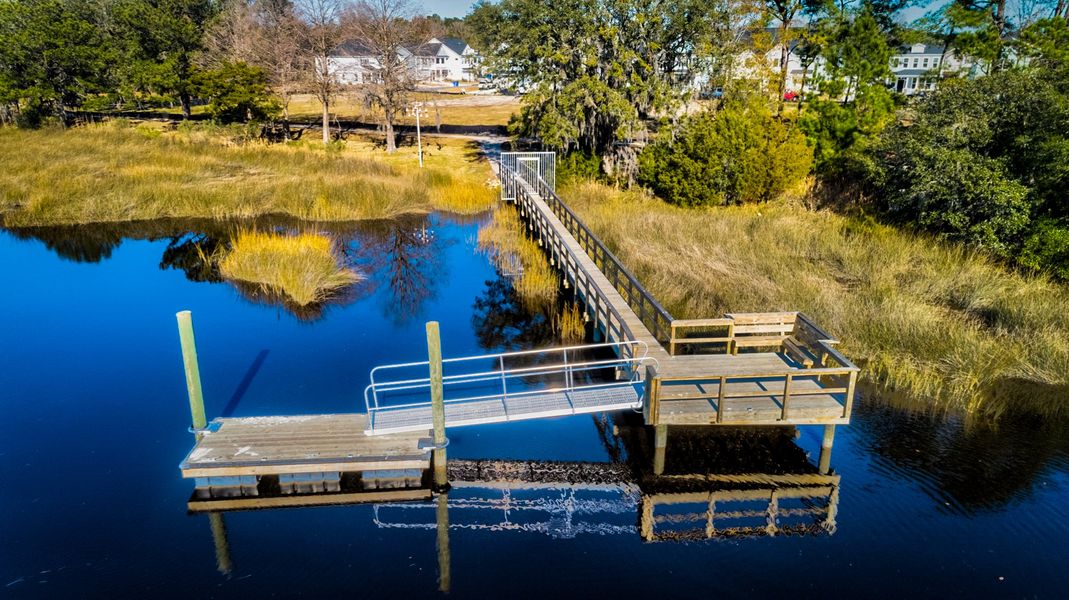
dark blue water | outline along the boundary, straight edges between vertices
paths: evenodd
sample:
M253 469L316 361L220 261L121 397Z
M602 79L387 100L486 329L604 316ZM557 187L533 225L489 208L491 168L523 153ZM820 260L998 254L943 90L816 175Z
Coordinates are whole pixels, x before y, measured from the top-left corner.
M269 299L252 299L227 283L213 282L181 250L183 238L97 233L93 242L68 243L65 236L0 234L0 390L4 418L0 443L0 598L429 597L441 595L434 527L381 527L387 521L432 525L434 511L377 513L368 505L227 513L224 518L232 568L221 574L208 517L185 512L192 485L179 477L178 464L192 444L174 313L187 308L193 311L209 417L359 411L370 368L379 364L423 359L425 320L441 321L444 354L452 357L550 342L514 324L536 326L507 302L508 285L474 246L479 222L459 223L435 217L348 233L349 256L370 278L347 297L311 314L296 314ZM457 597L762 597L787 594L805 597L1064 597L1069 594L1069 435L1066 427L1015 416L994 429L903 412L871 399L861 399L852 425L838 429L831 465L842 478L834 533L691 542L642 542L637 532L638 510L605 518L623 531L568 534L557 516L549 527L501 531L455 528L449 532L451 594ZM606 461L619 456L610 421L583 416L451 430L450 457ZM718 450L723 456L692 456L694 448L673 449L670 435L668 465L750 459L749 470L785 471L773 458L762 468L755 449ZM820 428L803 428L791 448L817 456ZM467 516L453 510L453 523L466 523Z

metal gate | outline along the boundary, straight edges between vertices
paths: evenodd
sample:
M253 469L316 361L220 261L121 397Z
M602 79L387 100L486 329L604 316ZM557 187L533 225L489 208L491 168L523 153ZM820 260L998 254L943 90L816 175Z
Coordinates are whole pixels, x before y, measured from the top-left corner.
M517 176L533 184L540 179L552 190L555 191L555 152L507 152L500 155L501 170L500 174L501 184L501 199L505 201L515 201L518 183L516 179Z

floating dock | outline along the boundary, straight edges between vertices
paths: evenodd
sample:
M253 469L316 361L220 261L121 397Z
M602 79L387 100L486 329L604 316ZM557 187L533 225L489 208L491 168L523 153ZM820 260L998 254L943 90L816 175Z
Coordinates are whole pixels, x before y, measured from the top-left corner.
M325 504L423 499L431 496L423 475L431 467L430 431L374 437L365 435L367 414L328 414L282 417L216 418L199 435L196 444L180 465L182 477L195 480L195 493L188 506L193 511L280 507L294 505Z

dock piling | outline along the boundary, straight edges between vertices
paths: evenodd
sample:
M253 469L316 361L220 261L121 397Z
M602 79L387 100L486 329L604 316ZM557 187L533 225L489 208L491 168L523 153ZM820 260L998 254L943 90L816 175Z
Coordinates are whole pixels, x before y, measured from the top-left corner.
M194 333L191 314L190 310L176 312L180 339L192 420L192 427L195 431L205 429L207 424Z
M431 321L426 324L428 356L434 442L433 459L434 484L437 489L444 489L448 487L446 467L446 451L445 418L443 380L443 367L440 340L439 322Z
M656 476L663 474L667 441L668 428L667 425L658 425L654 427L654 449L653 472Z
M831 453L834 439L835 429L836 425L825 425L824 430L819 457L818 469L820 474L828 474L830 470Z

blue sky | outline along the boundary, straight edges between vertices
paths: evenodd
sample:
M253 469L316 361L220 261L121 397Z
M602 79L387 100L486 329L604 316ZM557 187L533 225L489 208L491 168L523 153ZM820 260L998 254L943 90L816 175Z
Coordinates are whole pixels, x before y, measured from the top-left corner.
M423 0L423 9L426 14L438 14L443 17L463 17L470 11L471 7L474 3L472 0Z

